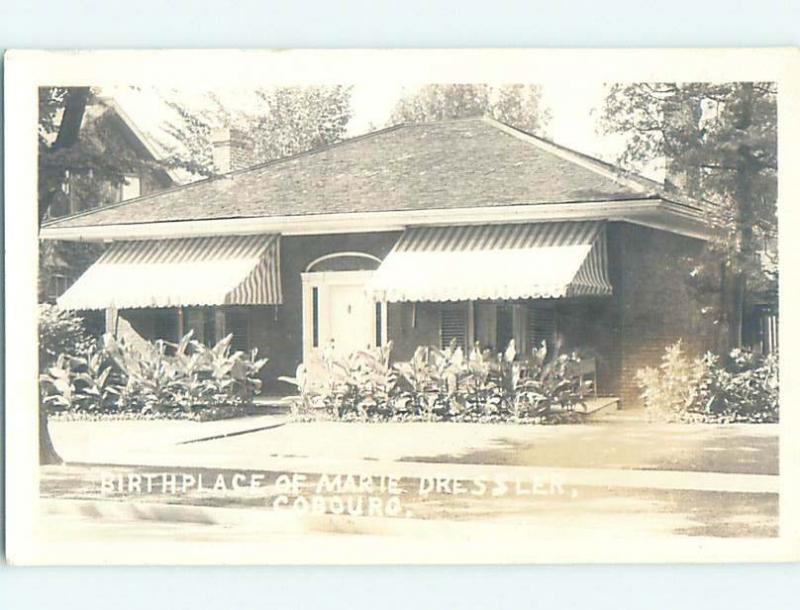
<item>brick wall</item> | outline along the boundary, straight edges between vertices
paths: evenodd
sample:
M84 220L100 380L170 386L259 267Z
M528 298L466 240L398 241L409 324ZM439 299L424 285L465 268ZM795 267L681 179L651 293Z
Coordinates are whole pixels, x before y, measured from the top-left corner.
M636 371L642 367L659 365L666 346L680 339L689 353L696 354L711 349L714 344L714 327L710 319L703 315L687 283L692 262L686 258L700 253L705 244L700 240L626 223L614 223L609 226L608 240L610 264L618 319L617 326L619 338L619 393L624 407L640 404L639 391L635 378Z
M618 309L614 300L608 297L595 297L582 299L558 300L556 304L556 332L562 343L561 353L576 351L585 353L596 358L597 374L596 384L599 395L617 396L619 391L620 347L620 338L618 316Z

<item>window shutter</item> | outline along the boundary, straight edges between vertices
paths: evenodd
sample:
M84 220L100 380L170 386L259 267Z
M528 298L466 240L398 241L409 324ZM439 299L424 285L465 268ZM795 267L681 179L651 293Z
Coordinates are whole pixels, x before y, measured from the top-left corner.
M442 304L440 312L440 346L444 348L448 347L454 338L458 346L464 349L466 344L467 326L468 315L467 310L467 303L459 302Z
M539 348L544 340L547 344L548 350L552 349L556 338L556 323L555 308L553 303L531 302L528 307L527 326L527 330L529 349L533 347Z
M231 309L226 312L225 329L227 334L233 334L231 345L232 351L240 351L247 352L249 349L249 338L248 319L246 311L239 309Z

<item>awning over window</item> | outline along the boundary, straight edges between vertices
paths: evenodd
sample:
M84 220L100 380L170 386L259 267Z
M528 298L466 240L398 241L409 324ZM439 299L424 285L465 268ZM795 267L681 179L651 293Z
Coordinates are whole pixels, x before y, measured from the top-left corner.
M612 290L607 271L605 229L603 222L551 222L551 223L412 228L407 230L374 275L371 286L377 298L389 301L440 301L566 297L582 295L610 295Z
M278 235L256 235L140 241L115 242L58 300L59 307L70 309L136 308L217 305L250 305L279 304L282 300L280 277L280 244Z

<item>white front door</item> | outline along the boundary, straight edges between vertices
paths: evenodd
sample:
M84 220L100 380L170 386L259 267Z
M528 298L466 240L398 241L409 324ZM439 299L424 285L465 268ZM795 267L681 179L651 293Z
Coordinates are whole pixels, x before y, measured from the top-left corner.
M374 306L362 284L329 285L327 292L326 303L321 303L323 309L327 309L328 322L327 327L321 335L323 341L331 344L337 354L344 355L373 346L375 342L375 321Z
M303 347L304 362L312 376L323 369L322 355L325 349L332 349L336 357L343 358L355 351L376 347L379 338L377 333L381 332L381 343L385 334L385 311L377 313L375 301L367 290L367 285L373 271L332 271L328 272L308 272L303 274L303 306L304 310Z

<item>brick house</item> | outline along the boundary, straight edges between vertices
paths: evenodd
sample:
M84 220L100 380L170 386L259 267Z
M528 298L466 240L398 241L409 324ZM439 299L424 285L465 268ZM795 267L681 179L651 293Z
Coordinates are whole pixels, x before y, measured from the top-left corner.
M191 328L201 340L211 341L232 331L237 348L256 347L271 360L264 372L270 391L287 392L276 376L292 374L300 361L316 367L324 345L341 352L393 342L393 358L406 360L420 344L474 343L501 349L512 338L524 352L543 341L594 355L599 394L619 397L625 406L637 402L634 371L659 359L665 345L680 338L694 351L711 347L713 328L691 296L685 257L703 249L709 236L701 204L654 182L489 119L477 118L396 126L305 153L243 169L224 165L247 155L226 148L247 145L240 137L217 137L221 176L46 223L40 235L44 239L105 241L111 247L58 301L65 308L104 310L109 331L172 339Z
M164 154L150 138L112 98L103 98L87 106L83 117L79 146L87 145L104 150L113 150L114 154L131 168L124 173L124 182L117 184L102 180L80 168L71 168L65 172L62 189L48 209L48 219L52 220L157 192L176 185L182 181L180 176L160 163ZM42 251L41 296L45 301L53 301L62 294L77 278L85 270L81 260L75 260L73 251L63 252L58 248L50 248Z

